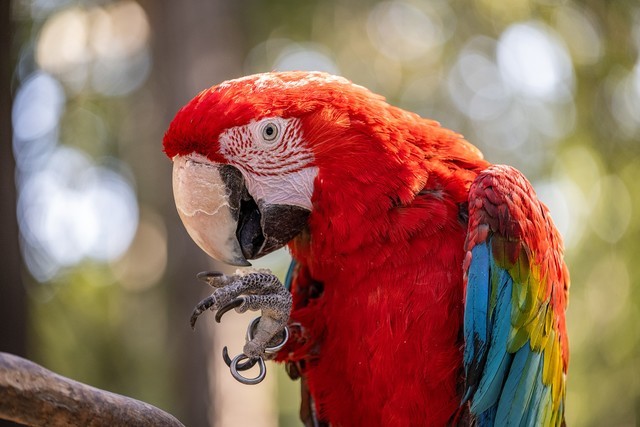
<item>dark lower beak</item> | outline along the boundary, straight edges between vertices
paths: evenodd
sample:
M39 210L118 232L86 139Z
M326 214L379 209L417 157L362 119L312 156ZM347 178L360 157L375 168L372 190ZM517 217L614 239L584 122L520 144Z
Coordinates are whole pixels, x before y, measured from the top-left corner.
M248 259L256 259L284 246L306 227L309 210L297 206L281 205L270 205L261 200L255 201L247 191L242 174L237 168L229 165L212 163L202 156L196 155L174 157L173 180L174 196L178 212L190 236L211 257L232 265L249 266Z

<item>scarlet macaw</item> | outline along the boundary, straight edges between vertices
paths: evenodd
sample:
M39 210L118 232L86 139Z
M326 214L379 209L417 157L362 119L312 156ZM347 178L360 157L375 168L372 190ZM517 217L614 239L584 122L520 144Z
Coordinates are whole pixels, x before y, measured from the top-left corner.
M195 311L193 321L205 309L263 310L263 318L244 350L248 360L268 356L268 349L287 324L291 337L275 358L286 363L292 377L302 376L303 402L301 413L306 425L385 426L467 424L486 425L561 425L564 421L565 383L569 353L565 322L569 277L563 258L562 242L545 205L539 201L527 179L514 168L488 163L477 148L438 123L387 104L383 98L343 78L316 72L271 72L228 81L203 91L177 113L164 138L164 150L174 163L174 190L177 208L190 235L211 257L239 266L287 244L294 259L288 280L291 294L267 271L239 273L235 275L205 274L205 280L219 288Z

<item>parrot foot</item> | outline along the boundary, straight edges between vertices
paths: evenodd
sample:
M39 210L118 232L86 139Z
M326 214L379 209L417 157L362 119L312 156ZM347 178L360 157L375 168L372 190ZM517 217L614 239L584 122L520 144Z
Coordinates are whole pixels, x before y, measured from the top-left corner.
M215 320L219 323L223 315L233 309L240 313L250 310L256 311L261 310L263 314L251 322L247 330L246 344L241 354L232 359L229 357L227 347L223 348L223 358L229 367L234 378L245 384L256 384L262 381L267 373L264 360L270 358L283 347L287 340L289 335L286 325L288 321L292 303L292 296L275 275L268 270L260 269L258 270L237 270L235 274L229 276L218 272L203 272L198 274L197 278L207 283L216 289L211 295L200 302L193 311L190 322L193 329L199 316L207 310L217 310ZM246 378L239 372L252 368L258 362L261 373L255 378Z

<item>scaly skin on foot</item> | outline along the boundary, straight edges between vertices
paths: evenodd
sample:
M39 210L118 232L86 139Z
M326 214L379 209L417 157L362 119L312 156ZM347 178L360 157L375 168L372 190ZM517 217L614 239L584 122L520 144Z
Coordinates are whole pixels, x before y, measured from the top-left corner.
M216 315L216 321L220 321L223 314L233 308L240 314L249 310L262 311L262 315L251 340L246 342L243 352L250 359L262 358L268 359L274 356L264 352L267 347L278 341L289 319L292 303L292 296L276 276L267 269L238 269L232 276L217 272L200 272L197 277L213 287L215 291L196 306L191 317L191 324L193 328L199 316L206 310L218 311Z

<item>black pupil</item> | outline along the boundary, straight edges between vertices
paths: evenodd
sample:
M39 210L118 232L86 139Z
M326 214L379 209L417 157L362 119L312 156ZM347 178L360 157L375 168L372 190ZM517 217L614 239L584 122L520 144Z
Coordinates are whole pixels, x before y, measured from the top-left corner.
M273 126L267 126L265 130L266 135L268 136L272 136L274 134L274 130Z

